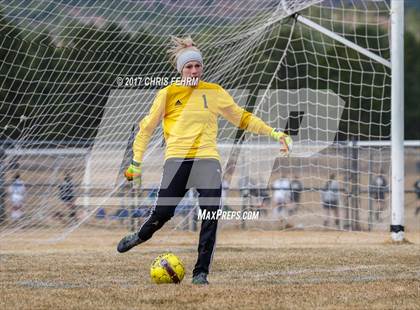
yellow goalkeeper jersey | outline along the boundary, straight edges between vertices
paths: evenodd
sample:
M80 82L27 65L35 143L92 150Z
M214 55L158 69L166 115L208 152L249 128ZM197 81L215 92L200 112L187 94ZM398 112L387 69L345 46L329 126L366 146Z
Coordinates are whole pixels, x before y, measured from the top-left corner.
M194 87L172 84L160 90L156 96L149 112L139 123L139 131L136 136L133 146L134 160L142 163L144 153L155 128L162 121L164 136L166 144L165 160L169 158L212 158L221 160L217 149L218 116L219 115L238 127L256 134L269 135L273 129L260 119L236 104L231 96L220 85L203 81L199 81L198 85Z

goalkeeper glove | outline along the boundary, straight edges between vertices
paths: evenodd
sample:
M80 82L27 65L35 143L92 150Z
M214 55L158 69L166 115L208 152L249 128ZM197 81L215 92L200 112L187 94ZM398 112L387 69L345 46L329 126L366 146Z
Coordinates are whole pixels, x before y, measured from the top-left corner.
M133 161L132 161L128 168L126 170L124 174L128 182L129 181L135 181L133 182L137 185L140 185L141 183L141 163L140 163Z
M280 150L280 151L285 153L287 154L292 151L293 142L291 137L283 132L280 131L276 129L273 129L271 133L271 137L275 140L279 142L282 146Z

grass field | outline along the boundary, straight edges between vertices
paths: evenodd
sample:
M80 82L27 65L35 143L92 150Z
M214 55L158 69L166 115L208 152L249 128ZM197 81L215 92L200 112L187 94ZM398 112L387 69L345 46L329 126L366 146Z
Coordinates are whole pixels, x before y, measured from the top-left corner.
M191 271L195 262L197 237L196 233L165 230L158 232L150 242L124 254L118 254L115 249L116 243L127 232L120 230L80 229L60 243L36 243L37 233L23 232L19 237L26 237L26 242L0 239L0 309L211 309L392 309L420 309L420 233L406 234L411 244L396 245L389 242L389 233L309 232L248 231L220 230L218 237L217 248L208 286L198 287L191 284ZM186 279L179 285L153 285L149 277L149 267L153 258L167 250L171 250L183 259L187 270Z

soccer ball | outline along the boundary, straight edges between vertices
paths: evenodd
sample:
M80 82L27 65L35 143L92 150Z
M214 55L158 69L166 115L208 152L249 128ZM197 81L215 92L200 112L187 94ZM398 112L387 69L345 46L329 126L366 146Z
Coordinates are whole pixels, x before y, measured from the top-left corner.
M181 260L177 256L172 253L165 253L158 256L152 263L150 271L151 278L153 282L157 284L170 283L180 283L184 277L185 273L185 269L183 264Z

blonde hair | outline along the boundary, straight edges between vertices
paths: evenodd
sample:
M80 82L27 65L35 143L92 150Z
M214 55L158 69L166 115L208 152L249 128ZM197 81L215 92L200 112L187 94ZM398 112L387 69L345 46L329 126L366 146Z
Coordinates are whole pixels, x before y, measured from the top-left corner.
M168 51L169 56L170 58L170 62L174 65L175 69L177 65L177 58L184 52L189 50L194 51L200 52L198 48L192 39L191 36L189 36L182 38L171 36L171 45L172 45Z

